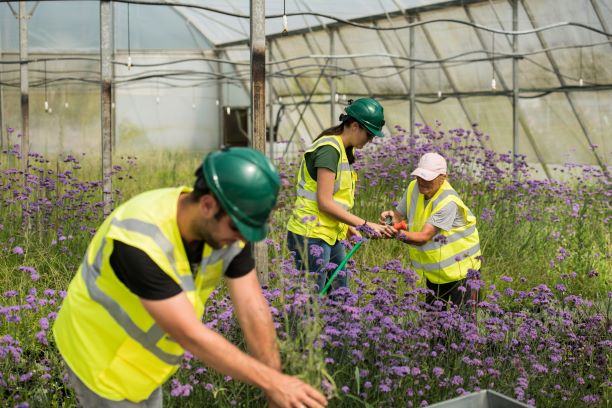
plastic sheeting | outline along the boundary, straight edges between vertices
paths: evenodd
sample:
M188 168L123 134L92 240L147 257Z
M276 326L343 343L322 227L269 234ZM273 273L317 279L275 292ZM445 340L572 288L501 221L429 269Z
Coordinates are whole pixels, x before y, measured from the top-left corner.
M416 92L416 121L432 125L439 119L445 128L469 127L473 121L489 136L488 147L504 153L512 149L512 36L449 21L430 23L414 28L414 53L410 55L410 29L382 30L407 25L410 17L419 22L447 19L503 30L512 30L512 3L508 1L338 0L286 0L286 13L312 11L381 28L375 31L338 23L332 19L310 14L288 17L289 35L281 36L282 20L278 18L266 20L268 54L266 71L275 122L278 117L278 139L292 143L275 148L295 153L322 130L336 122L346 100L371 94L382 100L390 132L397 124L409 130L410 89ZM229 13L224 15L199 8L168 5L156 5L131 4L128 36L127 3L113 3L115 120L114 133L118 150L137 144L152 149L212 149L221 142L225 108L249 106L249 19L249 5L247 0L181 1ZM527 155L529 162L547 164L568 162L609 165L612 155L608 128L612 119L612 47L607 36L575 26L566 26L518 36L519 153ZM32 143L41 150L62 151L71 146L99 146L99 3L84 1L30 2L27 9L34 11L29 23L29 36ZM518 31L570 21L610 31L612 7L604 0L536 0L518 3ZM6 63L0 66L0 116L3 128L19 126L19 83L17 2L0 3L0 59ZM266 1L266 15L283 14L283 0ZM52 114L40 109L46 97L54 108ZM128 50L134 66L127 70ZM330 103L337 103L333 118ZM494 77L497 90L490 89ZM410 81L413 68L415 81Z

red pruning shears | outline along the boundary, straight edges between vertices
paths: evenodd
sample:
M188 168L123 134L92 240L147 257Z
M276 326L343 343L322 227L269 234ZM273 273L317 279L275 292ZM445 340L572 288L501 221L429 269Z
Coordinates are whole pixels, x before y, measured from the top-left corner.
M397 223L393 224L392 217L391 215L387 215L385 219L385 223L388 225L392 225L396 230L407 230L408 228L407 224L405 220L403 220Z

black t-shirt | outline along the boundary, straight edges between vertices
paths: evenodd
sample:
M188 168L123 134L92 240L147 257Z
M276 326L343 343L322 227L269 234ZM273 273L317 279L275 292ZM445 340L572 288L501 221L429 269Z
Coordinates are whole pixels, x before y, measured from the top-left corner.
M166 274L144 251L119 241L114 241L114 247L110 259L110 264L119 280L128 287L131 292L142 298L150 300L160 300L169 298L181 292L181 287ZM225 276L229 278L237 278L245 275L254 268L254 262L251 243L247 242L242 251L231 261L226 270ZM193 274L202 260L203 241L188 244L183 242L192 272Z

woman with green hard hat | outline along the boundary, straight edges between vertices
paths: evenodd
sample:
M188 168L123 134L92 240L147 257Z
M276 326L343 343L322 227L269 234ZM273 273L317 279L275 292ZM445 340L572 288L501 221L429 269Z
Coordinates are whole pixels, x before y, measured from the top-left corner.
M339 265L345 256L345 249L340 241L349 236L361 236L355 227L365 226L375 235L386 237L395 236L392 227L372 222L351 213L354 202L355 188L357 177L352 165L355 161L354 150L361 149L375 137L383 137L382 128L385 122L383 108L374 98L362 98L354 101L350 100L340 118L341 123L322 132L305 152L297 175L296 200L288 226L288 249L293 252L297 268L316 273L317 286L319 290L324 287L329 277L328 263ZM333 288L347 287L347 275L341 272L334 281Z

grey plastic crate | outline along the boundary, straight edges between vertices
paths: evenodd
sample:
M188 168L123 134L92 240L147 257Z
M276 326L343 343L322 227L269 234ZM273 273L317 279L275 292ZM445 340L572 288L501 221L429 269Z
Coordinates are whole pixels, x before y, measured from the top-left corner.
M430 407L434 408L532 408L532 406L523 403L491 390L484 390L473 393L445 401L430 405Z

